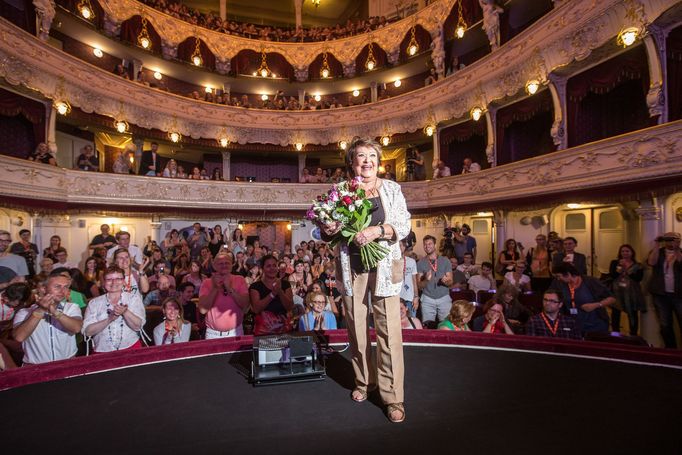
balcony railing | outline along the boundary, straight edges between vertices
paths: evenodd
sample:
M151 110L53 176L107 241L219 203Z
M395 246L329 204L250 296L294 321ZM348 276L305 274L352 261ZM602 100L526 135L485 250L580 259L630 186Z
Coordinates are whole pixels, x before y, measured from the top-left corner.
M510 164L489 169L476 173L449 177L433 181L402 183L409 209L422 211L444 207L489 207L506 200L536 198L540 202L550 194L562 194L622 184L624 193L630 192L635 184L643 184L655 189L662 182L682 178L682 120L601 141ZM52 206L75 208L81 207L114 206L123 211L144 207L155 213L188 209L250 211L263 213L281 211L300 211L301 217L315 196L327 190L328 184L283 184L260 182L246 183L184 180L87 172L59 168L0 155L0 168L4 171L0 194L7 205L25 205L27 198L33 205L48 209Z

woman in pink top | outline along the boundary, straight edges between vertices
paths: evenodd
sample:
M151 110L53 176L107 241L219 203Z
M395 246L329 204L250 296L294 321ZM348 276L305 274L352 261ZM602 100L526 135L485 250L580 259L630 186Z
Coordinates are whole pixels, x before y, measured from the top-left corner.
M217 254L213 262L214 273L210 279L205 279L202 283L199 298L199 311L206 316L206 339L229 337L243 334L242 322L244 312L250 303L247 284L242 276L232 274L233 261L229 254L221 252Z

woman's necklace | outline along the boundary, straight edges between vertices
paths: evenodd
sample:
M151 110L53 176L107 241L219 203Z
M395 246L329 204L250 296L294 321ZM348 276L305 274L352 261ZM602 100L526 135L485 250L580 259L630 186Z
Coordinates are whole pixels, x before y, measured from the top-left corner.
M112 326L111 322L107 327L108 335L108 340L110 344L114 349L115 351L119 350L122 342L123 330L124 319L121 315L117 318L120 320L119 325L119 332L118 341L116 344L113 339ZM113 306L109 299L109 295L107 292L106 297L107 305L107 309L113 311ZM122 295L120 295L118 300L122 299Z

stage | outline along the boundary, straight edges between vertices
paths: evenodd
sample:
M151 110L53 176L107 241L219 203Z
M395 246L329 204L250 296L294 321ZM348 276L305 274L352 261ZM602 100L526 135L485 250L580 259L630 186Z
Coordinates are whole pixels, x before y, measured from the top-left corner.
M497 335L438 333L406 335L406 422L392 425L385 416L377 393L364 403L354 403L349 396L354 381L347 351L329 356L326 381L253 388L246 379L251 358L250 336L231 341L217 340L140 350L132 356L138 365L118 353L58 362L38 382L32 367L0 375L0 401L5 417L0 434L7 453L77 452L90 454L167 453L343 453L347 454L396 453L518 454L541 453L664 454L681 453L679 425L682 420L682 358L678 352L594 345L595 357L605 357L610 348L620 362L586 357L584 351L597 343L540 341L532 351L534 339ZM330 342L343 342L345 331L332 332ZM105 371L83 375L93 362Z

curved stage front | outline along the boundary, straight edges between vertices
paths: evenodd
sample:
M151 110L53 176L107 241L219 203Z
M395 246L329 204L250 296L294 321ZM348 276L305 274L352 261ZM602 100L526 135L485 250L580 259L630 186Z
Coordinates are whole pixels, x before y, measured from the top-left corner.
M675 351L586 342L562 341L516 336L430 331L405 331L406 391L406 422L392 425L385 417L377 394L364 403L355 403L348 398L354 381L347 352L332 354L327 361L327 380L256 388L246 382L246 367L251 357L251 337L203 341L74 359L38 367L28 367L0 374L0 401L5 417L0 434L7 453L77 452L97 454L162 453L351 453L362 454L383 453L532 454L536 453L671 454L682 452L679 426L682 421L682 353ZM345 331L327 331L328 340L338 349L346 339Z

